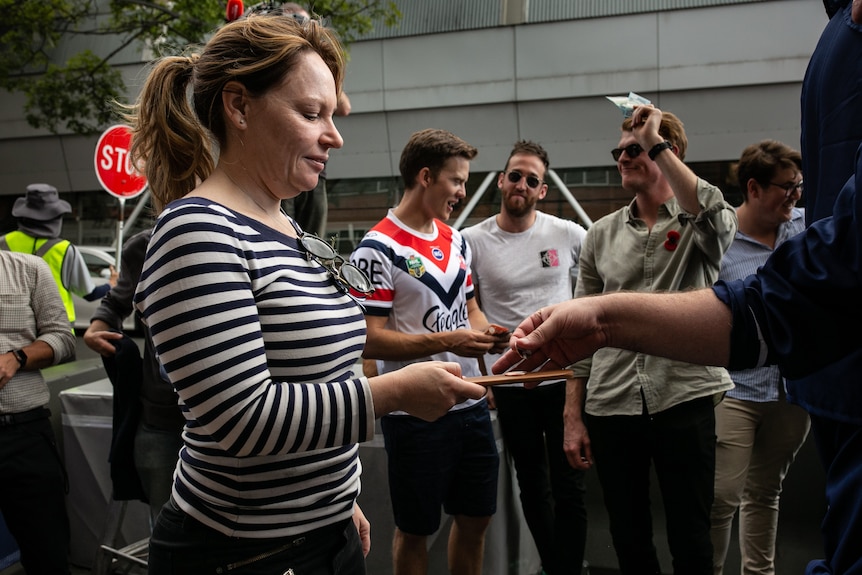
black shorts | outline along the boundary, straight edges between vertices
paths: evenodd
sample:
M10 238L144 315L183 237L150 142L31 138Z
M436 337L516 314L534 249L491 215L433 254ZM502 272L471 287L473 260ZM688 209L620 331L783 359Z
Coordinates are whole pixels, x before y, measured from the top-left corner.
M451 411L435 422L429 422L407 415L384 416L381 421L388 458L388 476L395 523L402 532L415 535L430 535L438 530L441 520L441 507L448 515L464 515L472 517L492 516L496 510L499 455L487 404L483 401L466 409Z

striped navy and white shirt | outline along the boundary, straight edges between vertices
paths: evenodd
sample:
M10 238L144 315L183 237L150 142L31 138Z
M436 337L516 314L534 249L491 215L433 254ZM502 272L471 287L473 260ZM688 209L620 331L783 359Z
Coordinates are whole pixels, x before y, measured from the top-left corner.
M788 239L804 230L804 209L793 208L791 219L779 226L774 248L764 244L737 230L733 243L723 257L718 280L728 281L745 278L754 273L763 265L774 250ZM726 396L741 400L756 402L769 402L779 400L780 390L785 384L777 365L728 372L736 386Z
M367 378L352 378L352 370L364 347L366 332L362 309L338 288L324 268L308 258L298 241L228 208L201 198L188 198L171 203L161 214L150 242L135 300L149 327L160 361L179 396L186 422L172 496L183 511L225 535L253 538L292 536L351 517L360 486L361 467L356 443L370 439L374 433L373 405Z

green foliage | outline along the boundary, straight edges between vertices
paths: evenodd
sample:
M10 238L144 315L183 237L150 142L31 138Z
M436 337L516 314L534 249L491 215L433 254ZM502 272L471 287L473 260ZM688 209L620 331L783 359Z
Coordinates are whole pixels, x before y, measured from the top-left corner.
M71 57L63 67L48 63L45 73L29 80L25 108L25 117L30 125L37 128L46 128L55 133L56 121L64 121L66 129L74 133L85 134L96 133L115 120L112 106L106 103L114 99L125 90L122 78L119 72L88 49Z
M400 20L402 16L394 0L307 0L298 4L307 4L312 15L323 18L325 23L338 32L340 38L344 45L348 46L359 37L371 31L375 20L382 20L385 26L390 27L395 26Z
M5 16L0 26L0 88L25 94L25 117L31 126L55 133L66 132L81 134L96 134L115 121L110 102L125 99L125 86L121 75L114 65L120 63L118 55L125 54L122 63L129 63L128 54L158 56L181 53L187 46L204 42L209 34L224 22L225 0L0 0L0 12ZM339 35L345 46L372 29L374 21L381 21L390 27L400 20L401 15L393 0L305 0L312 14L322 17Z
M0 0L0 12L3 16L0 26L0 43L4 48L0 57L0 87L8 88L13 84L16 75L43 69L49 62L50 54L56 47L60 39L69 26L79 20L82 12L88 11L91 5L88 1L71 2L64 0L46 0L39 2L28 0Z
M106 29L116 33L138 38L146 43L156 56L169 55L181 52L187 45L201 42L218 26L224 22L225 3L219 0L110 0L110 19Z

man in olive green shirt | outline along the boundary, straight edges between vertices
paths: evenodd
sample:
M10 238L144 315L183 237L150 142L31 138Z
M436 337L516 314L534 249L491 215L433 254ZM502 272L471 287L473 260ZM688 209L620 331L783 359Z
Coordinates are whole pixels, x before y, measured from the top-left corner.
M607 347L575 366L575 379L567 382L565 449L572 465L581 468L594 460L602 487L621 573L661 573L654 544L649 495L650 468L654 462L667 518L667 533L675 573L712 574L710 510L712 504L715 457L713 398L733 387L725 369L699 366ZM598 220L588 231L582 250L575 297L617 291L676 291L709 286L717 279L721 258L732 242L737 226L735 213L718 188L700 179L683 163L687 142L682 124L676 116L648 105L638 107L623 123L618 149L611 151L621 175L623 188L636 195L629 205Z

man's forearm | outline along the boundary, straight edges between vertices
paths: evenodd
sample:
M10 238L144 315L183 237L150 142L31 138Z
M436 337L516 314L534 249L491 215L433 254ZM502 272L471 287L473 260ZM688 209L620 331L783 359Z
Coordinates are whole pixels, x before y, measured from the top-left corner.
M52 347L43 341L37 340L32 343L21 348L26 358L26 364L20 368L22 370L33 371L52 366L54 363L54 351Z
M448 351L441 333L415 334L407 334L385 329L368 333L366 344L363 351L363 357L367 359L406 361L423 358L446 351Z
M655 160L672 189L680 207L688 213L694 215L700 213L701 209L697 194L697 177L691 169L687 166L669 149L657 155Z
M578 422L582 420L586 385L587 380L584 378L575 378L565 381L566 391L564 413L564 420Z
M696 291L668 293L618 293L601 296L601 311L600 322L604 324L609 340L608 346L640 352L698 364L726 366L729 360L732 319L730 310L715 295L711 289L701 289Z

